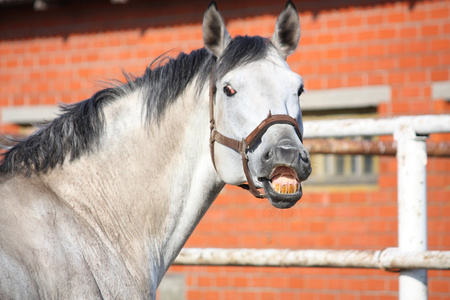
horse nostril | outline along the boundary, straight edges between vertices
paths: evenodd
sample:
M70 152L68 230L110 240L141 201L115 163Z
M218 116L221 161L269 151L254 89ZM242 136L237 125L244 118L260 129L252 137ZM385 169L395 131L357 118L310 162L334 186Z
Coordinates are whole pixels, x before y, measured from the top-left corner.
M299 155L301 156L300 157L303 162L308 163L309 163L309 157L303 153Z
M266 151L264 155L263 155L261 159L263 163L270 161L272 157L272 149L271 149L267 151Z
M302 151L301 151L299 155L301 159L303 162L308 164L310 162L310 158L308 152L304 150Z

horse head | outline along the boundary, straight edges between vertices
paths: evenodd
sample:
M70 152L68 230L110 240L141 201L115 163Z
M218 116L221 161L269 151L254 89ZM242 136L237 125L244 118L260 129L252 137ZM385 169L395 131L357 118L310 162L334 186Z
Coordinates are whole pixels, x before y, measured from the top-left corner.
M209 6L203 18L203 37L206 48L216 57L217 61L211 75L210 90L211 140L211 152L213 163L222 180L229 184L238 185L248 182L250 191L257 197L267 197L275 208L291 208L302 196L301 182L307 179L311 172L310 156L302 143L303 126L299 98L304 88L302 77L290 70L285 58L295 51L300 37L300 26L297 11L293 3L289 0L285 8L278 17L271 40L258 37L237 37L232 39L226 29L223 19L213 1ZM251 51L253 59L245 60ZM264 189L264 195L257 189ZM259 57L256 61L255 55Z

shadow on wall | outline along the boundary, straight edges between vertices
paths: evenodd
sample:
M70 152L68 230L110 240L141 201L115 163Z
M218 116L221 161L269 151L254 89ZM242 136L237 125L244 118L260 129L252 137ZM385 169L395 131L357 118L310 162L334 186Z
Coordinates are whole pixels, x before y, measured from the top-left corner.
M125 4L113 4L114 1L64 0L52 0L49 10L37 11L33 9L33 1L15 0L8 1L0 1L0 41L8 40L58 36L67 39L70 34L84 34L113 31L140 29L142 33L151 28L185 25L200 25L205 10L208 4L208 0L176 1L162 1L132 0ZM226 0L217 0L219 8L223 15L225 20L248 18L261 15L278 15L281 9L279 0L258 1ZM382 4L400 2L404 3L406 1L379 1L371 0L349 1L311 1L294 1L299 12L310 12L315 19L323 11L343 9L350 7L371 7ZM419 0L408 0L411 10Z

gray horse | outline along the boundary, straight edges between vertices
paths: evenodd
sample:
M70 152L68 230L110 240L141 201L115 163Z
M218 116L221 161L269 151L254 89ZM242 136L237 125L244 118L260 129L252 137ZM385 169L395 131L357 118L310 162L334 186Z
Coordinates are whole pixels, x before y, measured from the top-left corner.
M0 167L0 299L155 299L156 290L165 273L202 217L226 183L246 187L257 197L268 198L272 205L280 209L292 207L302 196L301 182L307 179L311 171L309 155L302 144L302 124L299 97L304 88L302 78L290 70L285 60L296 48L300 35L298 14L290 1L278 18L272 40L259 37L230 37L214 2L210 4L203 18L204 48L167 60L166 64L155 68L149 67L141 78L128 78L126 83L102 90L87 100L63 107L63 114L5 152Z

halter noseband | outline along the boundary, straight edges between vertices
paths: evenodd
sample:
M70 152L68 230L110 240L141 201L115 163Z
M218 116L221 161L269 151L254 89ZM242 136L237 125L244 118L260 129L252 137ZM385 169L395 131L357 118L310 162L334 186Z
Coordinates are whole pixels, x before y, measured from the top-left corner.
M214 144L217 142L240 153L242 158L243 168L248 184L239 185L239 187L247 190L258 198L267 198L267 195L260 193L252 180L248 166L248 160L247 151L253 144L256 141L262 137L269 127L275 124L289 124L293 126L301 142L302 140L302 135L297 120L287 115L272 115L270 111L268 117L261 122L248 136L240 141L227 137L217 131L214 116L214 99L216 92L216 88L214 80L214 67L210 79L209 107L210 113L210 148L211 156L214 167L217 172L214 155Z

